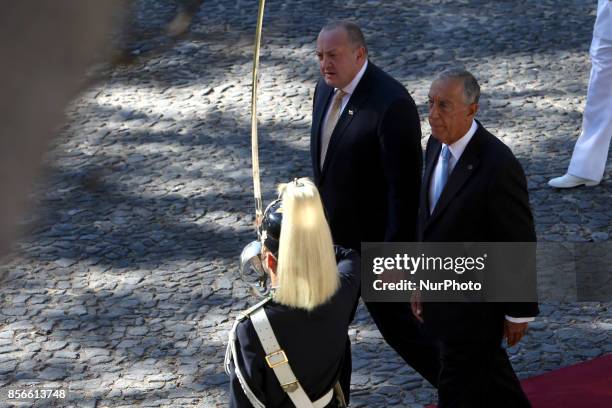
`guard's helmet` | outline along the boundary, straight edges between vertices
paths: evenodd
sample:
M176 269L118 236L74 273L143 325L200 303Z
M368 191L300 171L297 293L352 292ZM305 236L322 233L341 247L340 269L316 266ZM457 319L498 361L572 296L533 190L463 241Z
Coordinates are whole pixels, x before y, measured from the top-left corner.
M263 245L278 259L279 244L282 220L282 213L281 200L277 199L268 205L268 206L264 212L260 228L260 233Z
M261 296L266 296L269 292L270 287L269 282L269 277L263 267L261 258L262 248L262 244L276 257L278 257L279 244L282 220L282 213L281 200L277 199L268 205L264 213L259 229L260 240L253 241L246 246L243 250L240 257L240 274L242 279L251 286L255 294Z

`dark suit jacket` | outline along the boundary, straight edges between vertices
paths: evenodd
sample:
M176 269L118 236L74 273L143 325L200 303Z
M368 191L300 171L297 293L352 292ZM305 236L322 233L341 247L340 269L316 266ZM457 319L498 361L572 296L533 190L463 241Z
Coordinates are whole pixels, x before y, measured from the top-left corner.
M360 284L360 258L355 251L335 247L341 286L329 301L310 312L292 308L270 301L264 307L279 344L286 353L291 368L307 394L313 401L323 396L336 383L345 353L348 327L350 323L353 306L358 301ZM250 320L246 319L239 323L236 331L238 360L246 380L253 392L266 407L294 407L293 403L281 387L272 369L268 367L265 358L265 353ZM252 407L241 387L232 364L230 378L230 407Z
M432 176L441 148L441 143L432 137L428 141L425 160L426 164L423 186L421 193L418 229L418 240L425 242L536 242L536 237L533 218L530 208L526 180L522 167L509 148L489 132L478 121L478 128L452 171L433 211L430 216L429 193ZM537 303L523 303L498 304L500 313L516 317L530 317L538 314Z
M321 134L322 124L333 94L334 89L321 80L317 84L314 98L310 148L315 182L320 192L335 243L359 251L361 241L414 241L422 165L421 133L419 117L414 101L402 85L369 61L366 70L337 123L331 138L322 171L320 166Z

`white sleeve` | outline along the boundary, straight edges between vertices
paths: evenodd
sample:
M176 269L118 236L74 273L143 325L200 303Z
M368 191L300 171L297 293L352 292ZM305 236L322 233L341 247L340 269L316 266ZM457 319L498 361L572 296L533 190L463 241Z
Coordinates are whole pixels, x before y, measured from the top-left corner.
M535 320L535 317L512 317L507 315L505 316L506 320L507 320L513 323L522 323L531 322Z

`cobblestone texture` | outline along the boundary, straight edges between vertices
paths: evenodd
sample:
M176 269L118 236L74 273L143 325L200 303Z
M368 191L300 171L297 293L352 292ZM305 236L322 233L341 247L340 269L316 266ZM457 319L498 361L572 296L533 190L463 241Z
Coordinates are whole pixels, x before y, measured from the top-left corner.
M139 54L135 64L110 71L108 79L83 93L67 111L68 120L46 161L44 178L31 195L37 210L22 222L28 234L15 245L15 254L1 263L6 273L0 296L0 388L37 384L70 388L70 405L96 407L225 405L228 384L222 364L228 330L235 315L253 301L236 277L236 260L243 245L253 238L252 189L250 170L250 91L252 48L256 11L256 1L206 1L188 36L172 44L160 32L173 13L170 1L139 1L136 27L149 39L134 48ZM527 173L540 241L609 241L611 230L610 196L612 185L608 177L599 187L559 192L545 186L548 178L564 173L580 127L589 69L588 53L596 1L567 0L561 8L556 0L506 0L354 1L269 0L266 10L261 63L260 122L261 169L266 202L272 197L275 183L310 173L308 147L312 92L318 73L313 50L318 28L330 17L357 19L369 40L372 60L397 78L411 91L424 119L426 96L433 75L450 64L463 64L479 78L483 92L480 120L515 150ZM607 303L548 303L522 343L509 352L520 377L530 376L612 352L612 313ZM353 406L421 406L435 400L435 391L400 360L382 339L362 305L350 332L354 345Z

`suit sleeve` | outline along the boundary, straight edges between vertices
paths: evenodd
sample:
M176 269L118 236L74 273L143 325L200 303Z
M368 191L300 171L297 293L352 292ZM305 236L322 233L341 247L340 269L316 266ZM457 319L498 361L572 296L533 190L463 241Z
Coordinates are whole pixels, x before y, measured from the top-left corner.
M537 242L533 218L529 202L526 177L520 164L512 155L509 159L500 162L494 177L489 185L488 204L488 217L491 230L490 241L495 242ZM521 280L523 289L530 292L533 299L537 298L535 244L521 253L521 267L516 272L515 281ZM536 316L539 312L537 302L517 302L504 304L504 313L510 317L522 318Z
M346 303L354 305L353 306L349 319L349 324L353 321L356 311L360 294L361 284L361 269L360 256L355 250L345 249L339 246L335 246L336 259L342 287L345 288L351 300Z
M505 242L536 242L536 236L533 219L529 202L526 178L519 162L513 157L500 162L489 186L488 214L495 222L491 224L491 238Z
M411 98L403 98L395 101L388 107L384 114L379 128L381 160L385 177L388 207L385 234L385 241L414 241L416 237L416 227L421 184L422 156L420 119L415 105Z
M263 350L260 344L255 331L250 321L246 320L239 324L236 331L237 343L237 354L236 359L243 375L250 388L258 399L266 406L266 400L263 390L263 386L265 371L263 364L264 360ZM233 408L247 408L253 407L243 390L235 371L235 362L232 360L230 367L230 402L229 406Z

